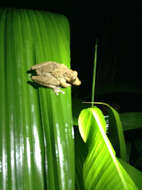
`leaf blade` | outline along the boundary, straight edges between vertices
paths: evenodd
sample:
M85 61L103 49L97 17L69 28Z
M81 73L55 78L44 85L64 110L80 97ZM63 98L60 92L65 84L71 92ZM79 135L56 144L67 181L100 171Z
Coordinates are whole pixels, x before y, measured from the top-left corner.
M105 121L101 112L98 108L94 107L96 108L89 108L81 112L79 118L79 131L84 130L87 135L82 137L86 142L88 144L89 150L88 155L84 164L84 178L85 186L87 190L96 189L103 189L107 190L114 189L130 189L137 189L136 185L134 183L120 164L117 160L115 156L115 152L105 133L105 130L106 126ZM87 133L86 131L86 123L82 122L84 119L88 120L88 116L90 113L91 117L90 124L89 122L90 127L87 127L88 130L91 130ZM81 117L86 117L84 118Z

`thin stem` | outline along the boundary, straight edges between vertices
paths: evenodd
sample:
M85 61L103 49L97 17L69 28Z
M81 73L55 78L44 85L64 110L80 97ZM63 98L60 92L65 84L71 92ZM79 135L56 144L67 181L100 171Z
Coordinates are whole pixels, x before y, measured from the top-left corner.
M94 98L95 92L95 83L96 73L97 59L97 50L98 44L98 40L96 40L95 50L94 57L94 63L93 74L92 87L92 99L91 97L92 107L93 107Z

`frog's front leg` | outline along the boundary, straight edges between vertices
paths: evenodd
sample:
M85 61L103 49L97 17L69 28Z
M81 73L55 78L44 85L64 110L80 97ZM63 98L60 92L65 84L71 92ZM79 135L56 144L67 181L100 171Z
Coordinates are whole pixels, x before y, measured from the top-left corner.
M65 88L71 86L71 84L67 83L65 79L63 78L61 78L60 81L60 85Z
M62 88L52 85L48 85L49 88L52 88L56 95L59 95L59 93L65 94L63 93L65 92L60 89Z

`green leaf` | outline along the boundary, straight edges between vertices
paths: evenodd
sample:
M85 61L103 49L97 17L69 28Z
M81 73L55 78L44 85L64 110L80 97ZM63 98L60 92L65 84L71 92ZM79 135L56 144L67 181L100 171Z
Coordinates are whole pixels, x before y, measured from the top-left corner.
M120 159L119 160L120 162L125 169L134 181L137 186L139 189L140 190L142 190L142 179L141 181L142 177L142 172L141 172L129 164L124 161Z
M106 125L104 117L101 111L96 107L92 108L89 108L84 110L80 113L79 120L79 130L82 137L85 143L86 142L87 143L89 151L86 159L84 165L83 169L84 181L86 190L108 190L112 189L119 190L121 189L126 190L134 190L138 189L135 184L125 170L121 165L117 159L115 155L115 152L109 140L106 135Z
M118 149L118 151L116 151L121 153L119 154L122 159L126 161L127 159L126 145L124 137L123 130L121 122L119 115L119 114L113 107L106 103L102 102L94 102L94 104L103 106L107 107L109 112L108 113L109 118L107 119L109 123L108 124L108 134L110 137L110 139L112 143L116 150ZM91 102L83 102L86 103L93 103Z
M124 137L123 129L119 114L115 109L108 104L104 104L111 110L108 111L112 112L110 114L110 118L111 116L110 121L113 123L111 124L110 122L111 127L110 125L110 129L109 131L111 135L112 133L112 141L115 143L113 144L117 144L119 141L120 151L120 155L121 159L125 160L125 161L127 160L127 156L126 145ZM118 142L115 141L117 140ZM117 139L116 137L117 135Z
M125 130L130 130L142 128L142 112L125 112L127 113L122 113L120 114L120 118L122 122L124 130L127 131Z
M75 179L76 183L76 190L85 190L84 186L83 173L83 164L86 158L88 150L86 144L82 139L80 135L77 127L74 128L75 132L75 157L76 169L75 167L76 171L75 169L76 173L76 177Z
M0 112L1 117L0 122L0 189L5 190L40 190L50 189L55 190L74 190L75 186L74 155L74 143L72 129L71 95L71 91L70 87L64 90L65 94L61 94L57 97L52 89L34 87L29 81L31 81L31 74L27 72L31 67L33 65L46 61L55 61L70 66L70 36L68 20L64 16L41 11L10 9L0 9L0 80L1 84L0 99L0 103L1 107Z

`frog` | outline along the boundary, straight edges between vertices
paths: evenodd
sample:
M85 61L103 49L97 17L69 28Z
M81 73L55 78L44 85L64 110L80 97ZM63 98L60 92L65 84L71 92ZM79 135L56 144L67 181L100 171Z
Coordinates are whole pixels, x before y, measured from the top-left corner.
M74 85L79 86L81 83L80 79L78 77L78 72L74 70L70 69L65 65L60 63L58 63L54 61L47 61L49 62L45 62L37 64L31 67L31 69L33 72L34 70L36 75L32 76L32 80L38 84L42 86L50 88L54 91L56 95L59 95L59 93L63 93L64 95L64 91L61 90L61 88L66 88L72 85Z

